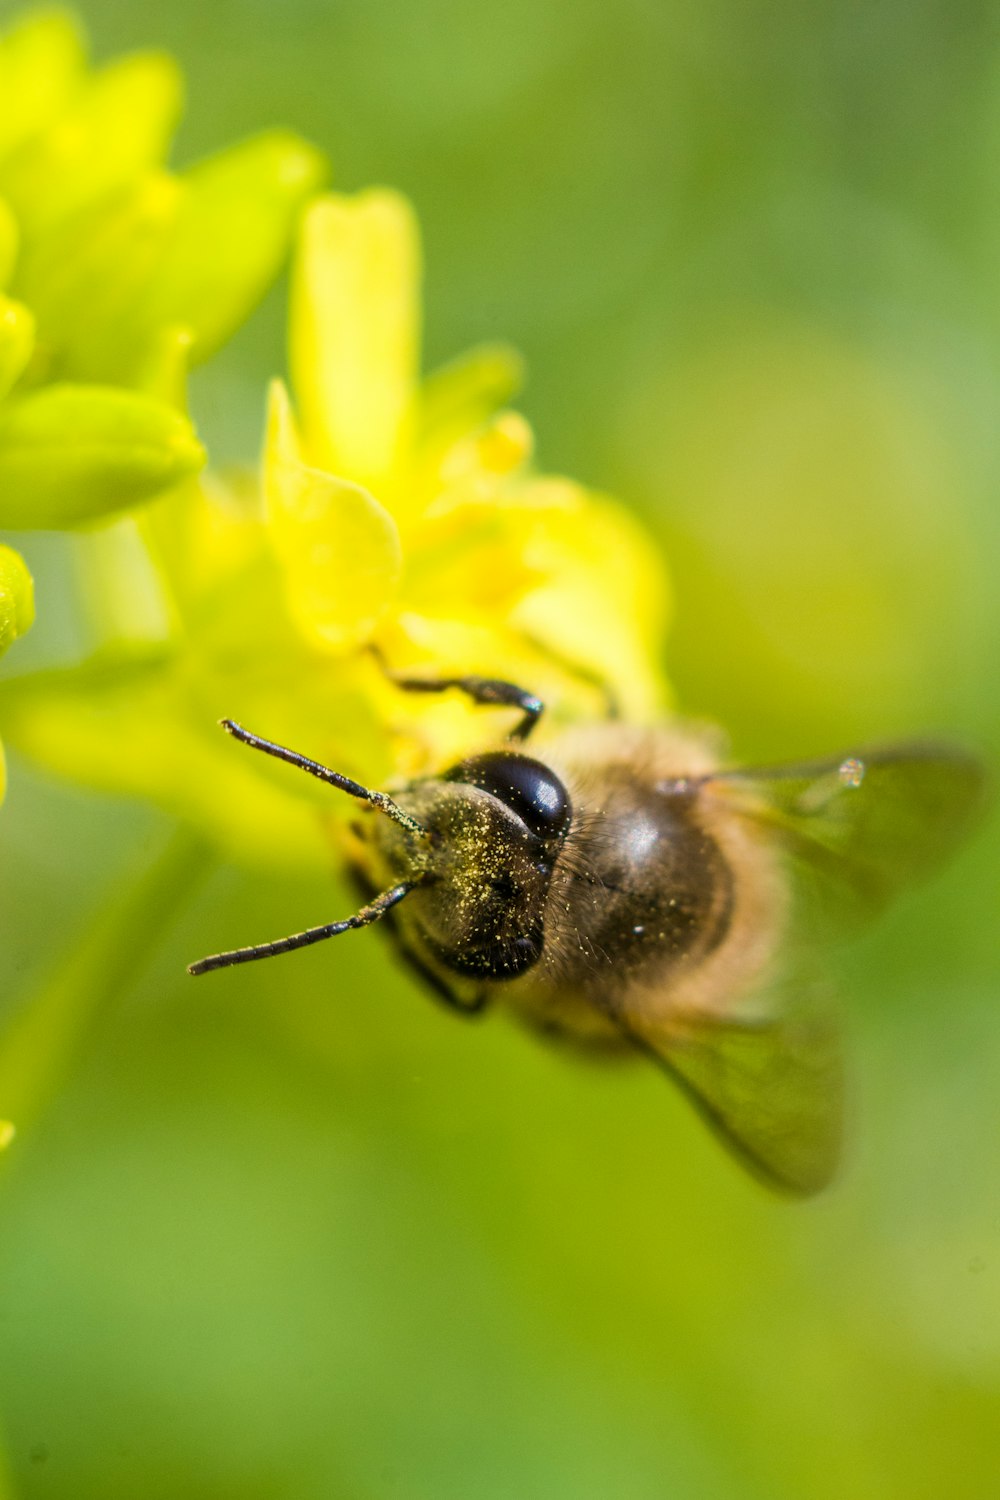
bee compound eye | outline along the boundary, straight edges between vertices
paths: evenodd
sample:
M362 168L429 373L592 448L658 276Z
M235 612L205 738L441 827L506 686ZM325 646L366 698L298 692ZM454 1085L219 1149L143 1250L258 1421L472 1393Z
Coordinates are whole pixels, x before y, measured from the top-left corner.
M536 759L509 751L499 751L468 758L447 772L444 779L473 786L495 797L512 811L536 837L547 840L562 839L569 825L572 809L567 789L551 769Z

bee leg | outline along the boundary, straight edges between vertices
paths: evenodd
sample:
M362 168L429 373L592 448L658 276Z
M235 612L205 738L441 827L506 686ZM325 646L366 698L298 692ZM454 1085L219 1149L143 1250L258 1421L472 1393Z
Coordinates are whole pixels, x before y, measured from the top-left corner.
M544 710L544 703L535 695L507 681L470 675L466 676L439 678L407 677L398 675L389 670L379 652L373 648L373 652L389 679L402 690L423 693L438 693L453 688L465 692L477 705L494 705L515 707L521 711L523 717L510 733L510 738L519 741L527 740Z
M478 991L471 1001L462 1001L438 974L409 949L399 946L396 952L406 965L433 993L435 998L452 1010L467 1017L472 1017L482 1014L488 1005L489 995L485 989Z

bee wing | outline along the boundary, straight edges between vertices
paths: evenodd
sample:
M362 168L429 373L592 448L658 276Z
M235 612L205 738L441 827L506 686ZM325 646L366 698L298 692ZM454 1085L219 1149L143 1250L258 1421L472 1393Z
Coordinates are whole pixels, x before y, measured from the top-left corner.
M770 1185L799 1195L815 1192L828 1182L837 1165L842 1131L843 1093L841 1054L834 1005L813 975L810 945L818 920L862 917L884 905L901 885L926 873L957 845L983 801L984 777L980 763L964 752L942 745L917 744L879 749L809 764L711 774L699 782L698 795L711 800L714 815L734 814L751 822L782 858L792 899L786 938L776 964L711 1010L664 995L664 1004L649 1003L649 997L629 999L615 1021L632 1042L667 1069L734 1152Z
M740 1021L702 1013L622 1014L615 1020L631 1041L667 1070L724 1142L753 1173L774 1188L796 1195L813 1194L829 1183L838 1163L842 1138L843 1079L839 1033L832 1004L820 987L809 986L788 1003L768 995L776 1013L769 1019Z
M903 884L918 879L944 860L961 841L984 802L985 778L982 763L957 747L930 743L915 743L860 752L814 763L717 773L704 778L699 793L758 825L786 856L800 912L852 919L879 911Z

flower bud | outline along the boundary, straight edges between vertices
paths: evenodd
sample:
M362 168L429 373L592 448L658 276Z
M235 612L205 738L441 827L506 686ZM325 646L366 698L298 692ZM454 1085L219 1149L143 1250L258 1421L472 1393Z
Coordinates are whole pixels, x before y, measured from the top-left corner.
M181 194L174 230L143 304L136 311L138 335L167 324L187 327L193 336L193 362L205 359L245 320L277 273L286 253L289 235L302 205L325 174L325 160L314 148L290 132L275 130L253 137L195 165L180 177Z
M187 418L167 405L137 393L97 386L52 385L0 407L0 526L39 529L73 527L148 500L200 469L205 454Z

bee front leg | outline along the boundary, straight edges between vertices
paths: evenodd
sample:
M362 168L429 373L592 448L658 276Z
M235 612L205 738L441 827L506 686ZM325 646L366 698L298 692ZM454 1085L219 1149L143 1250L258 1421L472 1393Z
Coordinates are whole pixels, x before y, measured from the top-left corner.
M405 691L424 693L439 693L453 688L463 692L478 705L510 706L520 710L523 716L511 732L509 738L516 741L525 741L534 729L546 706L539 697L508 681L471 675L441 678L409 677L398 675L388 668L379 651L372 650L391 683Z
M490 998L486 989L480 989L471 999L465 1000L460 998L448 985L435 970L425 963L409 948L398 944L397 951L399 956L410 970L432 991L434 997L456 1013L471 1018L482 1014L486 1008Z

